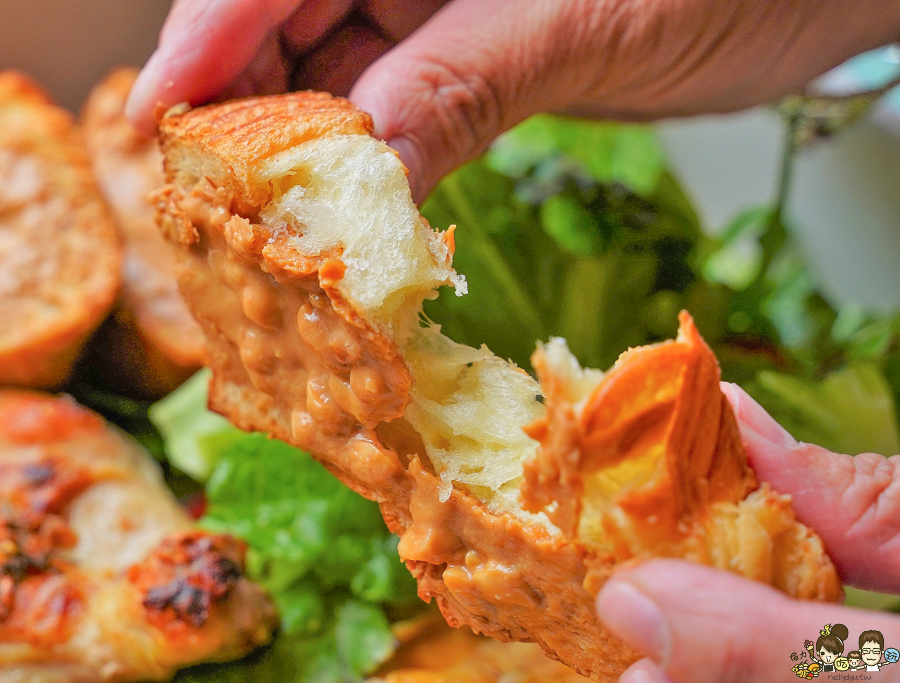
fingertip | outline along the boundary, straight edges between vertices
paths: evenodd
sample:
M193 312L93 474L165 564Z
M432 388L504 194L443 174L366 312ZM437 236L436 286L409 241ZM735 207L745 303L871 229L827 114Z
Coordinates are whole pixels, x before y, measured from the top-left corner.
M154 108L156 103L153 99L158 88L159 72L159 53L157 49L150 57L141 70L133 84L125 105L125 115L135 128L144 135L153 135L156 130L156 123L154 115Z
M409 136L401 135L387 140L387 144L398 153L408 171L408 178L413 199L418 204L424 201L427 191L422 176L422 151L420 145Z
M746 430L751 430L770 446L781 448L792 448L799 445L795 438L783 427L751 396L738 385L722 381L719 386L731 405L743 435L746 439Z
M671 637L668 624L660 608L654 600L629 580L633 575L626 570L615 575L606 582L596 598L597 613L604 625L610 632L635 650L658 661L665 661L669 653Z
M610 632L649 659L627 675L636 678L622 678L626 683L675 680L696 683L721 683L738 679L731 677L735 670L749 671L762 665L751 660L758 652L746 646L748 633L757 634L766 642L772 629L771 620L787 611L786 597L770 587L747 580L734 574L683 560L656 559L645 561L615 573L606 583L598 596L598 615ZM633 592L652 604L668 627L664 648L653 644L653 633L650 626L635 619L632 615L647 611L636 602L630 606L621 597L621 584L629 584ZM630 620L629 630L622 629L621 624ZM772 680L748 676L745 680Z
M646 658L638 661L628 668L619 678L619 683L672 683L671 679L650 659Z
M738 385L730 382L722 381L720 383L720 388L722 392L726 397L731 405L736 414L739 409L740 401L740 397L743 391Z

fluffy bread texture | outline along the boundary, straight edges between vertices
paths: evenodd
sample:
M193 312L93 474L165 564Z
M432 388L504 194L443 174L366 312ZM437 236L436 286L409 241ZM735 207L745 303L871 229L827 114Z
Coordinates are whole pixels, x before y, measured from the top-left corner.
M0 72L0 319L0 385L51 387L63 384L88 337L104 318L119 288L121 255L118 235L95 183L82 141L69 113L53 105L40 88L23 74L13 71Z
M452 232L433 232L411 202L403 165L391 149L371 136L371 119L346 101L315 92L244 100L193 110L174 108L159 121L168 185L159 197L162 230L181 250L180 285L205 334L213 373L209 404L243 429L263 431L310 451L348 485L378 503L424 600L435 599L448 622L503 640L537 641L553 656L596 681L613 681L638 655L604 632L595 615L593 596L618 562L655 555L684 556L768 581L797 597L834 600L842 594L839 581L818 537L795 521L788 500L758 486L741 447L731 410L718 387L718 365L688 318L682 319L682 338L669 344L629 351L609 374L579 369L560 341L551 343L536 357L542 384L486 350L457 345L421 319L421 304L440 284L465 285L451 268ZM708 485L693 481L708 474Z
M155 209L148 196L163 185L162 157L155 138L142 135L131 126L124 114L125 101L138 72L136 68L120 68L113 71L91 91L81 115L82 129L97 181L112 211L123 240L122 289L118 306L100 335L102 344L95 351L104 380L126 390L149 396L160 396L174 389L202 365L203 335L181 298L174 275L175 257L173 247L161 237L155 223Z

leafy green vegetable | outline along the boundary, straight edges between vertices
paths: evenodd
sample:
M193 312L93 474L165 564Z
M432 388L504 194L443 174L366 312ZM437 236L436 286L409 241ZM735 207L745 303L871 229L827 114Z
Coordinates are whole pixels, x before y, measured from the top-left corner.
M660 148L650 128L570 120L538 115L501 137L486 157L471 163L444 180L421 210L435 226L459 225L455 265L469 280L469 297L442 297L426 304L426 313L457 341L475 346L485 343L496 353L527 368L535 340L562 335L582 362L597 367L609 366L624 349L673 335L677 312L690 301L696 304L702 326L718 324L717 297L700 295L713 289L695 273L695 259L706 239L700 232L697 217L674 178L664 170Z
M890 455L900 452L900 434L897 427L896 410L891 389L880 370L873 363L857 362L830 374L820 382L769 371L762 372L746 388L796 439L815 443L835 452L854 454L864 452L873 452Z
M206 368L196 373L174 392L152 406L148 412L150 419L163 437L166 456L171 463L200 482L206 481L223 448L243 435L223 417L208 410L206 406L207 386L212 373Z
M320 464L300 450L261 434L246 434L205 410L208 373L201 372L151 411L167 438L166 450L179 466L208 474L206 489L208 508L200 523L206 528L240 537L248 544L247 575L267 589L278 606L281 617L281 630L271 648L241 663L199 666L181 673L176 680L182 683L221 681L282 681L286 683L340 683L360 680L393 653L395 645L387 613L417 605L415 582L398 558L397 539L387 531L377 506L344 486Z
M644 126L591 121L546 115L533 116L508 132L495 142L489 154L489 160L492 168L510 177L523 177L540 164L552 163L564 157L578 166L593 180L600 183L620 183L641 194L648 194L654 189L665 166L664 156L659 142L651 128Z

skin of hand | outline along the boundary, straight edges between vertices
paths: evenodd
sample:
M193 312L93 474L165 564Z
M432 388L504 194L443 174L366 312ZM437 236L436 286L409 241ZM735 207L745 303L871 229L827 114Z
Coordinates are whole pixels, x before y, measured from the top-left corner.
M721 571L677 560L654 560L617 572L604 586L597 599L598 613L608 629L646 657L623 674L620 683L771 683L796 680L789 654L801 650L805 640L819 633L824 624L844 623L851 632L844 651L856 650L856 639L864 630L881 630L888 648L900 642L900 616L827 604L792 600L776 590ZM810 444L798 443L738 386L723 383L723 389L734 408L749 459L759 478L781 493L791 494L797 519L819 532L844 583L866 589L900 594L900 455L887 458L878 454L840 455Z
M414 198L421 200L443 175L483 151L495 136L534 113L551 110L579 115L638 120L705 112L730 111L773 100L859 52L894 40L900 33L900 0L745 0L738 2L699 0L176 0L162 31L159 44L134 86L126 111L140 130L151 134L158 103L166 107L185 101L195 105L218 99L310 88L345 95L374 118L375 133L396 149L409 169Z

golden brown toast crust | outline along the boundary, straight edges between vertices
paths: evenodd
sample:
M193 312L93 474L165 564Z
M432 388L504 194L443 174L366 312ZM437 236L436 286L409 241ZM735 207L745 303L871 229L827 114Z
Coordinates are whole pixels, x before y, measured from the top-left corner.
M262 431L310 451L351 488L378 502L390 529L400 536L399 552L418 581L420 597L436 602L450 625L469 624L475 631L503 640L531 640L574 669L599 681L613 681L638 655L605 633L596 616L593 597L599 587L597 580L613 563L572 535L582 508L572 508L569 533L510 514L492 512L462 487L447 492L425 454L422 439L404 418L412 377L395 341L372 327L335 288L343 272L339 253L305 254L291 249L290 230L274 230L262 223L259 214L274 190L256 181L256 168L269 155L318 136L369 134L369 119L342 101L304 92L283 96L240 101L192 111L172 111L160 121L161 141L166 156L167 190L160 194L161 226L167 236L182 247L179 280L187 302L207 335L209 361L214 373L210 388L210 406L244 429ZM725 489L746 492L751 477L741 450L737 469L727 463L722 471L737 477ZM571 409L569 443L580 443L581 418ZM672 396L688 387L678 372L671 372ZM602 425L588 422L587 441L602 434ZM688 487L671 506L679 511L691 493ZM727 407L716 384L714 398L724 415ZM640 349L622 367L642 363ZM544 434L557 434L552 422L545 425ZM710 365L704 360L704 378L710 379ZM362 369L367 383L353 379ZM806 597L836 597L825 593ZM581 476L580 463L572 475ZM246 149L262 154L255 159Z
M837 574L818 537L794 518L789 500L760 485L748 463L732 408L719 388L720 372L715 358L686 312L681 312L678 339L627 351L581 403L573 400L542 349L532 358L545 393L546 417L527 427L528 433L542 444L537 456L526 465L521 499L526 510L545 511L568 537L585 550L588 569L584 584L595 594L618 564L654 557L678 557L728 569L772 585L798 598L839 600L842 590ZM741 548L736 557L720 551L722 544ZM616 481L615 494L607 494L609 481ZM735 519L743 519L744 531L737 529Z
M44 92L22 73L8 71L0 73L0 227L7 236L0 250L0 269L4 274L0 290L0 384L50 388L64 382L90 333L99 325L114 300L120 281L120 241L92 175L82 141L68 113L52 105Z
M136 68L118 68L92 89L81 115L85 139L97 180L112 210L123 239L123 285L119 304L110 322L98 334L93 355L104 379L128 390L151 396L162 395L175 388L202 365L204 338L177 289L174 250L160 235L155 223L155 208L148 195L163 186L162 157L155 139L141 135L129 123L124 114L125 103L137 73Z
M373 127L371 118L343 98L335 98L324 93L304 92L280 98L276 103L266 98L251 98L230 102L218 108L202 108L191 111L189 116L178 116L178 106L166 113L160 121L161 147L173 172L183 173L188 167L192 172L179 180L193 182L202 174L219 177L238 184L233 190L240 192L238 200L258 209L267 201L269 194L265 188L252 186L246 180L252 177L252 169L268 158L303 142L328 134L371 134ZM202 167L177 162L185 157L200 156L200 151L205 158L214 157L220 162L214 167ZM177 129L177 145L171 136Z

